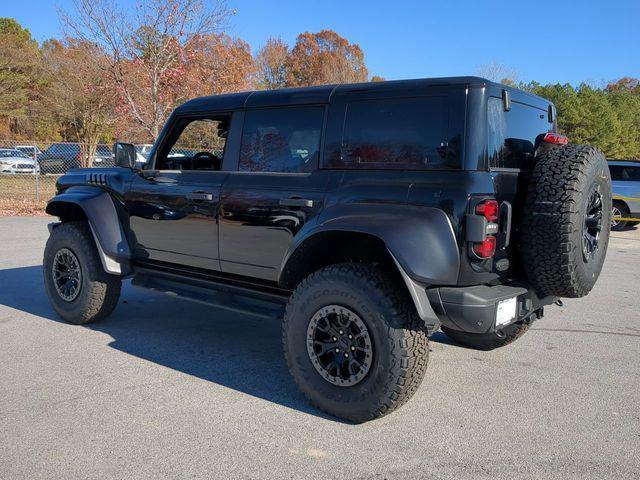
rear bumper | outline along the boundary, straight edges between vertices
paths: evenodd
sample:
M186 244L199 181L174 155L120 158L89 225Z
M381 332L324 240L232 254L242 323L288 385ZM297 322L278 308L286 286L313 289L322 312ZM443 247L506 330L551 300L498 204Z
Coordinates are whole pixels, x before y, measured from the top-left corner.
M427 296L434 311L442 325L457 330L473 333L486 333L495 331L509 324L533 318L539 318L542 314L542 308L546 305L552 304L556 299L555 297L539 297L534 291L523 286L513 285L499 285L493 286L479 285L467 287L444 287L427 289ZM507 323L496 325L499 304L515 298L515 308L512 315L508 315Z

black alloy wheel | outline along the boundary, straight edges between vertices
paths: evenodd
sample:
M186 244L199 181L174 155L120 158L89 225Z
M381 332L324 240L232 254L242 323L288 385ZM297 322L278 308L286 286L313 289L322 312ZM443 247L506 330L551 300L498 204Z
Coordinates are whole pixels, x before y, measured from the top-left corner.
M345 307L338 305L328 305L318 310L313 316L308 326L307 333L307 351L314 367L326 381L338 386L352 386L360 382L367 375L373 360L373 351L372 342L366 325L356 313Z

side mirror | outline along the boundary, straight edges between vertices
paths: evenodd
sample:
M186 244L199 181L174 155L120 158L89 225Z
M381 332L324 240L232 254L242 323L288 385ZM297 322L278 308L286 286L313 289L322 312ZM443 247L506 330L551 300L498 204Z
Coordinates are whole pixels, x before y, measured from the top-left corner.
M116 142L113 147L115 160L115 166L119 167L130 168L134 168L136 160L136 152L135 148L133 144Z

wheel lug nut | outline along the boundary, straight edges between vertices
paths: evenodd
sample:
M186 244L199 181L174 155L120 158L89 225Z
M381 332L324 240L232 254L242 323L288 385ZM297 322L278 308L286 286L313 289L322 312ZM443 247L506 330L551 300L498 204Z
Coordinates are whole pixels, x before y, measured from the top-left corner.
M339 353L340 351L339 347L338 349L337 347L335 350L336 353Z
M351 346L351 351L355 351L355 347L353 346Z
M350 333L348 336L349 339L352 339L353 337Z
M339 330L339 334L342 335L343 335L344 331L343 333L343 330Z
M350 354L346 353L344 354L345 358L348 358L349 355Z
M332 337L332 338L334 342L337 341L337 337L333 336L335 337Z

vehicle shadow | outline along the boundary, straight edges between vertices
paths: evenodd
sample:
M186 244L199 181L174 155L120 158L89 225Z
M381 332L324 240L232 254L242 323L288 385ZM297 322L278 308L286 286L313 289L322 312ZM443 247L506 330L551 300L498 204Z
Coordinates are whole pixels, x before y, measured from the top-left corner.
M110 317L87 327L107 334L113 338L108 346L123 352L214 383L306 413L339 422L336 418L329 416L310 406L295 384L288 371L282 352L279 319L266 320L247 315L237 314L134 288L125 281L119 306ZM44 291L41 266L28 267L0 270L0 286L0 304L18 310L52 321L64 323L50 307Z

